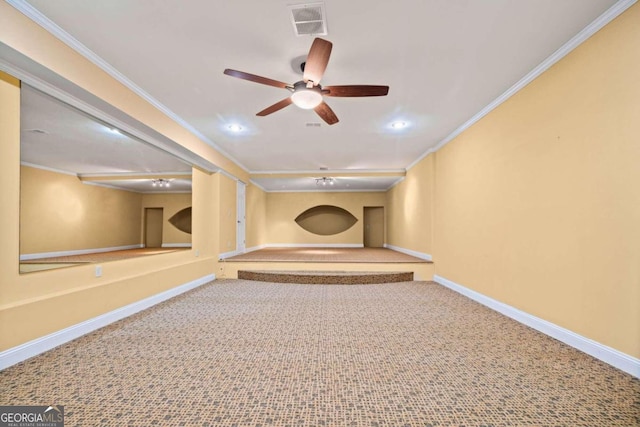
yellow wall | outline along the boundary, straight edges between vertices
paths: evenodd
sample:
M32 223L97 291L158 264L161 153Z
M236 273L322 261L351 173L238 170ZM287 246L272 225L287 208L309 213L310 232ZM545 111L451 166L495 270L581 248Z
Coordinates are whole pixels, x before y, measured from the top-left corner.
M387 218L387 244L419 252L424 254L433 255L433 205L435 170L434 156L432 153L408 171L404 180L387 192L387 203L388 207Z
M139 300L213 273L215 269L218 249L212 237L219 230L210 227L210 218L216 220L218 215L215 194L218 190L212 176L194 170L193 192L201 202L194 204L194 232L199 251L198 258L193 251L183 251L122 261L104 263L102 277L96 278L93 265L89 265L20 275L18 267L19 255L20 141L20 89L16 80L0 73L0 179L3 183L0 192L0 234L2 241L0 248L0 351L5 350L87 320Z
M0 79L0 180L3 184L0 190L0 234L2 241L0 248L0 352L105 313L115 309L216 272L219 249L218 239L220 219L219 182L216 176L193 170L193 250L165 254L103 264L102 276L96 279L93 264L23 275L19 275L20 145L20 96L19 85L15 79L3 75ZM159 111L4 2L0 2L0 41L48 68L145 124L236 176L248 180L248 174L212 148Z
M246 245L247 249L258 247L267 243L267 229L266 206L267 193L260 188L250 183L246 186L246 210L247 214L246 223Z
M147 208L163 208L163 245L180 244L191 244L191 234L182 231L178 229L169 222L169 219L178 212L185 208L192 206L192 195L187 193L156 193L152 194L142 194L142 212ZM142 225L139 230L143 229Z
M387 206L390 244L433 254L437 274L630 355L640 358L640 215L639 120L640 5L635 5L547 72L434 155L429 156L408 172L406 180L387 195L380 193L262 193L247 190L256 206L264 206L266 235L260 235L261 219L252 220L248 209L248 246L266 243L362 243L362 206ZM104 264L103 276L95 279L92 265L22 275L18 273L19 243L19 87L14 78L0 77L0 237L0 351L91 318L219 270L217 254L235 249L235 191L231 197L231 178L193 170L193 250ZM248 174L7 4L0 1L0 41L50 69L246 182ZM353 228L336 236L312 236L293 222L300 212L321 203L344 207L360 220ZM404 218L417 227L404 227Z
M237 181L230 178L224 174L219 174L220 212L220 222L219 247L221 253L236 251L237 212Z
M434 258L438 275L635 357L640 357L640 91L640 5L635 5L506 102L436 153Z
M363 207L368 206L386 206L385 193L381 192L371 192L349 193L333 192L281 193L267 193L266 207L268 227L267 234L267 243L274 244L363 244ZM297 216L308 209L319 205L331 205L340 207L348 211L358 219L354 226L343 232L335 235L324 236L311 233L300 227L294 220Z
M77 177L22 165L20 179L20 253L24 254L104 248L140 244L141 212L142 194L83 184Z

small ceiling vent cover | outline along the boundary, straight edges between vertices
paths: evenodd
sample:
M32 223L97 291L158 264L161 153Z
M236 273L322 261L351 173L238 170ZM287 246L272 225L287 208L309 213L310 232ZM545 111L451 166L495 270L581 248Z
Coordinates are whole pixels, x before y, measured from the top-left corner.
M326 20L325 8L324 3L311 3L309 4L305 4L289 6L291 13L291 18L295 34L299 36L310 35L328 35Z

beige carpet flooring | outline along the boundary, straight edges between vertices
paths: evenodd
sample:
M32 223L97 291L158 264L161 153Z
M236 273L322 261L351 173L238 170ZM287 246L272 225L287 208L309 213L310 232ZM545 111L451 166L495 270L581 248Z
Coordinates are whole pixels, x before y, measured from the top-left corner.
M250 252L225 259L226 262L329 262L333 263L337 262L352 263L424 263L431 262L386 248L337 248L267 248Z
M226 280L216 281L1 372L0 405L65 405L66 426L550 426L640 426L640 381L432 282L408 282L378 285L303 285Z

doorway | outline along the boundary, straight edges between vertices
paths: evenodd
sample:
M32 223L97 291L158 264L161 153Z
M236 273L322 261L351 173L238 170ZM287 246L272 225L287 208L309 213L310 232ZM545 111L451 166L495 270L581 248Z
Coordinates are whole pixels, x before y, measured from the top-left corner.
M384 207L364 207L364 235L363 239L364 247L384 247Z
M163 229L163 208L145 208L145 216L144 243L146 248L155 248L162 247Z
M237 219L236 242L236 251L239 253L244 253L246 249L246 230L245 226L246 214L246 186L242 181L237 181Z

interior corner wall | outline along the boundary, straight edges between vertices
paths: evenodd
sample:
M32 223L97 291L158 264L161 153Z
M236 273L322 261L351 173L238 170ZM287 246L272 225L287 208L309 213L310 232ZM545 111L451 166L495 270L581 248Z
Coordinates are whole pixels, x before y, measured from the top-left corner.
M408 170L403 181L391 188L386 194L388 210L387 221L387 243L393 246L433 256L433 204L435 171L434 154L430 154Z
M267 230L266 203L267 193L260 188L253 184L249 183L246 188L246 245L247 249L261 247L267 243Z
M386 197L384 192L273 192L267 194L266 205L268 232L268 244L298 245L313 244L329 245L333 244L362 245L364 236L363 222L364 207L386 207ZM317 235L305 230L294 221L300 214L309 209L320 205L330 205L339 207L351 213L358 221L348 230L334 235Z
M219 247L221 253L235 252L236 248L237 216L237 181L222 173L216 173L219 177L220 211Z
M21 165L20 172L20 254L33 254L51 252L108 248L140 244L141 205L142 195L126 191L84 184L75 176L50 171Z
M191 244L191 234L185 232L178 229L169 222L170 218L180 211L186 208L192 207L192 194L188 193L151 193L142 195L142 209L140 214L143 217L144 208L163 208L163 229L162 242L163 246L186 245ZM141 225L139 228L143 228Z
M434 249L436 274L475 291L634 357L640 358L640 86L640 4L636 4L606 26L531 83L448 144L436 152Z

